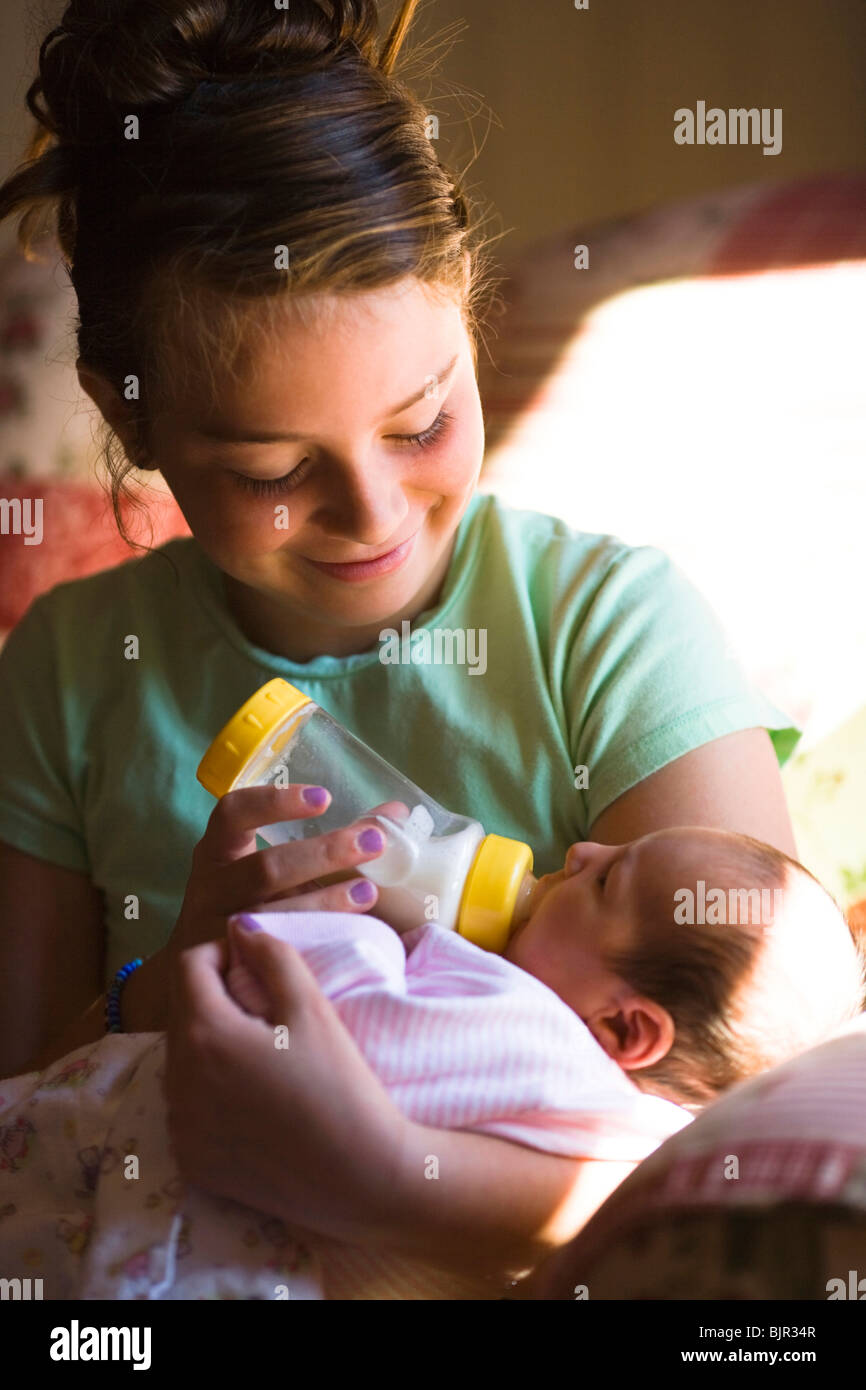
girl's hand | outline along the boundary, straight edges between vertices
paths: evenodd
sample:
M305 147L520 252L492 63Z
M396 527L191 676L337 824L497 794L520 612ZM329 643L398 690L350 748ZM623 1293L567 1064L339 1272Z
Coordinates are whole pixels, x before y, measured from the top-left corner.
M173 982L165 1077L169 1134L181 1174L191 1183L331 1239L367 1249L415 1258L463 1276L480 1276L493 1298L507 1279L535 1264L554 1245L570 1238L633 1165L577 1160L541 1152L487 1134L428 1128L409 1119L395 1106L296 949L262 931L250 935L233 924L230 930L233 954L255 978L266 1005L266 1018L252 1018L230 999L224 976L229 964L229 942L211 942L183 953ZM445 1185L426 1180L430 1155L439 1158Z
M222 796L211 815L205 832L193 851L191 871L181 911L166 950L175 962L182 950L224 936L228 917L236 913L278 909L366 912L376 903L378 892L368 879L350 874L352 869L381 855L386 841L375 821L362 819L350 826L307 839L257 850L255 831L261 827L281 821L311 818L323 814L330 802L330 793L321 805L306 803L303 794L311 789L296 783L284 789L266 786L237 789ZM341 873L343 880L324 886L316 881Z
M389 1220L398 1199L401 1159L409 1125L363 1057L298 951L264 932L252 935L232 924L232 953L256 978L267 1003L267 1019L249 1017L230 999L224 975L229 964L229 942L212 942L183 952L173 979L165 1083L171 1141L183 1177L216 1195L231 1198L335 1239L351 1241L372 1222Z
M323 814L331 800L328 793L320 805L305 803L303 793L310 789L295 783L284 789L269 787L242 788L228 793L217 803L204 834L193 851L191 872L180 914L168 942L133 973L124 989L122 1016L126 1031L164 1031L167 1025L169 987L183 949L226 936L227 918L236 912L279 909L365 912L375 905L379 891L368 879L351 874L353 867L377 858L386 844L371 812L353 825L315 837L257 850L255 830L282 820L311 818ZM391 802L374 809L398 817L409 812L402 803ZM372 832L382 840L379 849L369 839L359 844L359 835ZM351 896L353 889L361 894L359 901ZM330 877L330 883L316 881Z

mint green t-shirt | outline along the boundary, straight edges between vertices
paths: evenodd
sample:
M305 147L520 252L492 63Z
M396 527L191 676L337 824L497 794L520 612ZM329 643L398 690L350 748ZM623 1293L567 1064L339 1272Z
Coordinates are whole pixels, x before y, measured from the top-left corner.
M221 573L192 538L171 541L155 553L93 576L62 584L36 599L0 651L0 839L21 850L90 876L106 903L106 980L125 960L156 951L168 938L182 904L192 856L216 802L196 781L195 770L208 744L241 703L272 676L285 677L446 807L479 820L486 830L528 841L535 853L535 872L553 872L610 802L661 767L710 740L750 727L768 727L781 764L788 758L800 734L744 677L710 608L665 554L652 547L629 547L614 537L581 533L550 516L507 508L495 497L476 494L460 523L453 557L437 604L413 620L409 641L378 644L365 653L296 663L255 646L243 635L225 604ZM128 659L131 636L138 639L138 659ZM465 652L452 635L463 630Z

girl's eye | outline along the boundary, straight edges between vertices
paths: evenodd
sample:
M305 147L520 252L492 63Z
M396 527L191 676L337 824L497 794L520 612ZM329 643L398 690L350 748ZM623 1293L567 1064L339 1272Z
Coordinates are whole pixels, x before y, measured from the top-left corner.
M398 435L392 437L396 440L411 447L419 447L424 448L429 447L437 441L446 431L454 416L443 409L428 429L415 435Z
M270 480L253 479L246 475L235 473L231 474L239 486L258 496L266 496L289 491L298 486L307 474L312 466L312 461L306 458L295 469L282 477Z
M279 478L268 480L254 479L239 473L232 474L238 485L258 496L266 496L290 491L300 484L313 466L312 460L305 459L289 473ZM430 427L426 430L414 435L391 436L402 445L423 448L431 447L445 433L453 418L444 408Z

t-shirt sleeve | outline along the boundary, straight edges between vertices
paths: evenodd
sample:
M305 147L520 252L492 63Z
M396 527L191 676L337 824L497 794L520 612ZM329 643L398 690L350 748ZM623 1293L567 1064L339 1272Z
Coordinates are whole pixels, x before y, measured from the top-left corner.
M0 653L0 839L17 849L71 870L89 872L90 867L81 811L72 787L66 720L61 696L56 647L45 596L37 598L9 635Z
M707 601L665 553L653 547L624 548L611 562L590 603L580 608L565 636L568 646L564 667L563 698L570 718L569 737L584 834L608 805L645 778L686 753L717 738L752 727L767 728L781 766L788 759L801 734L788 717L753 687L732 651L723 627Z

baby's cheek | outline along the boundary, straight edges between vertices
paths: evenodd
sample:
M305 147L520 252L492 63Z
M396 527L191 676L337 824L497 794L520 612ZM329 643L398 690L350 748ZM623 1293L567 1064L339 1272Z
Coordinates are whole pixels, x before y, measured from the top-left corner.
M574 941L573 923L561 923L550 912L546 912L541 920L531 921L525 932L517 938L515 963L560 995L563 991L572 975L576 950Z
M543 956L543 944L536 940L531 923L509 942L504 954L507 959L529 973L540 977L544 973Z

